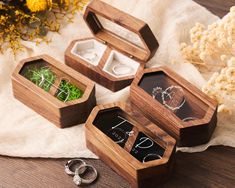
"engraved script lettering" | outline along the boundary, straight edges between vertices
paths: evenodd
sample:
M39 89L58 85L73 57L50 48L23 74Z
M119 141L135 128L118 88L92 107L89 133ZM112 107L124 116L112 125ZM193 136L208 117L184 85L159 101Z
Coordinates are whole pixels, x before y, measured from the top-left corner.
M140 140L141 142L137 144L136 144L135 148L147 149L148 148L152 147L154 143L153 142L150 138L146 137L144 137L140 138ZM150 144L146 146L145 145L146 143Z

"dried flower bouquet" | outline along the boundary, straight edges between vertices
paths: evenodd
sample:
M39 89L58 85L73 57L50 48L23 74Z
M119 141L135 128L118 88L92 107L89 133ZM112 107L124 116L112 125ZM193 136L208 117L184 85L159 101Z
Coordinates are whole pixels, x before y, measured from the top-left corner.
M190 34L191 44L181 43L181 51L186 61L186 62L194 64L204 75L210 75L207 84L201 89L211 97L215 99L219 104L218 111L231 113L235 108L235 6L230 8L230 12L220 20L212 24L207 27L200 23L196 23L196 25L190 30Z
M61 25L62 21L71 21L76 11L82 10L88 1L89 0L72 0L74 1L66 0L2 0L0 3L0 50L2 53L7 49L11 48L14 54L23 49L24 47L21 42L21 40L26 40L33 41L37 43L43 42L43 41L48 43L50 40L46 38L47 31L59 32Z

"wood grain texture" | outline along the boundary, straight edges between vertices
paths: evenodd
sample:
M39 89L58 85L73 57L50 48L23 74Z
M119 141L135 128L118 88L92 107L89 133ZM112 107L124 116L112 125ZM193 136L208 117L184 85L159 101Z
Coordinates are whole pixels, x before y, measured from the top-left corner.
M109 5L99 0L93 0L87 7L84 15L84 19L95 36L96 37L108 43L112 46L120 51L127 53L135 57L141 61L147 62L155 53L159 45L154 35L148 25L143 21ZM138 46L130 42L123 38L121 38L116 34L112 32L105 29L99 20L96 15L98 15L115 23L138 35L143 43L145 48L138 47Z
M199 153L186 153L176 152L176 163L172 177L166 184L159 186L161 188L180 188L184 187L193 188L203 187L212 188L216 187L227 188L234 187L235 183L234 173L235 175L235 162L234 158L235 154L235 149L227 147L218 146L207 149L207 151ZM67 159L32 159L12 158L1 155L0 160L1 171L0 169L0 187L5 188L76 188L71 178L64 173L64 165L67 161ZM100 160L94 160L88 159L87 162L94 165L99 170L99 179L93 184L86 187L93 188L130 188L128 182L118 175ZM193 0L206 7L217 15L222 16L228 12L230 6L235 5L235 0L224 0L226 1L218 0Z
M136 107L140 109L142 113L146 115L150 120L157 124L177 140L177 146L193 146L203 144L208 142L213 132L217 122L217 105L215 101L211 99L197 88L184 79L173 71L165 66L157 68L150 68L146 69L142 72L138 73L135 78L131 85L130 96L132 103L136 105ZM170 110L149 94L147 90L149 88L152 90L153 87L159 86L160 84L166 87L172 86L179 86L182 88L187 106L186 111L193 111L189 115L194 117L195 113L199 117L195 120L185 122L177 116L174 112ZM152 81L148 78L149 74L155 85L153 85ZM148 80L144 82L144 79L148 79ZM160 75L162 77L155 77ZM176 96L178 95L176 92Z
M158 186L160 188L183 188L181 187L192 188L204 187L211 188L229 188L234 187L235 183L234 175L235 173L235 162L234 157L235 153L235 149L233 148L219 146L217 147L213 147L202 153L182 153L180 152L176 153L175 167L171 177L166 183ZM73 182L71 177L64 173L64 166L68 159L31 159L13 158L0 156L0 163L1 167L0 176L0 187L7 188L77 188ZM95 183L85 187L94 188L128 188L130 187L126 180L118 175L100 160L84 159L90 164L94 165L97 169L99 173L99 178Z
M107 164L119 174L128 180L133 188L148 187L150 188L161 182L166 181L169 177L173 167L174 156L175 150L175 145L176 141L170 136L165 132L159 128L154 124L146 119L141 114L137 116L137 112L133 112L133 108L129 104L123 103L111 103L113 104L100 105L94 108L89 117L86 123L86 139L87 147L97 155ZM108 137L93 124L99 112L105 111L118 108L122 110L125 114L122 115L134 126L134 133L132 134L137 135L141 132L150 137L153 141L161 146L165 150L162 159L150 161L145 163L140 162L130 154L123 148L122 148ZM135 139L134 141L130 135L125 145L125 146L129 145L132 149ZM151 131L143 127L144 124L147 127L151 126Z
M12 82L13 92L16 99L17 99L53 123L57 126L61 128L69 127L70 126L80 124L85 122L92 109L96 105L95 92L95 87L93 82L84 76L78 73L72 69L65 65L59 62L47 55L42 55L40 56L32 57L21 61L18 65L14 71L12 75ZM37 60L43 60L43 67L45 66L50 67L53 72L57 75L55 83L58 86L55 86L56 89L51 90L47 92L42 89L26 78L21 73L27 65L34 63L38 66L38 64L42 62L37 62ZM71 101L63 102L59 100L54 96L60 84L61 78L68 79L73 84L83 90L83 94L82 98Z
M108 73L104 71L104 67L110 55L112 50L119 52L123 54L128 57L130 57L138 63L140 64L138 71L143 70L145 64L155 53L159 46L157 41L151 30L148 25L144 22L99 0L94 0L88 5L84 14L84 19L94 35L94 39L106 45L107 48L102 57L98 65L93 65L78 56L73 54L71 51L76 43L76 42L81 41L90 40L88 39L81 39L71 42L65 53L65 60L66 64L81 73L103 86L115 92L122 89L127 86L131 84L135 75L130 75L119 77L115 77ZM138 35L144 45L145 48L142 48L135 44L130 42L114 33L104 28L96 15L98 15L115 23L134 33Z
M107 48L98 65L96 66L93 65L78 56L74 55L71 51L76 43L76 42L81 41L85 41L94 38L87 38L85 39L84 39L72 41L68 48L66 49L65 56L65 61L66 65L70 66L70 67L86 76L92 80L109 89L115 92L116 91L120 90L131 84L135 76L136 75L121 76L123 77L118 78L111 75L103 70L112 50L117 50L111 46L110 47L107 43ZM134 60L139 63L140 63L139 67L137 71L138 72L143 70L144 68L144 64L140 62L135 59ZM97 41L102 42L102 41L96 39Z

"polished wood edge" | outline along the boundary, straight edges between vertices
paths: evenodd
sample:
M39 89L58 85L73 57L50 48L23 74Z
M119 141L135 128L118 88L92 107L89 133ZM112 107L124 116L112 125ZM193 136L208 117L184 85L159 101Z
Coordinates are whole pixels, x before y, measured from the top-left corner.
M93 65L79 57L71 53L71 51L76 43L80 41L84 41L92 39L96 40L102 43L102 41L96 38L85 38L81 39L77 39L72 41L69 45L65 52L65 56L68 56L73 59L87 67L89 69L91 69L96 72L99 73L100 76L105 77L109 80L114 82L117 81L123 81L131 79L133 79L136 77L133 75L129 76L125 76L118 78L111 75L102 70L108 58L111 51L112 50L114 50L121 53L129 58L131 58L126 54L124 54L118 50L108 45L106 51L108 51L108 53L105 53L103 57L101 59L97 66ZM144 69L144 64L138 60L136 59L132 59L135 61L140 64L139 69Z
M88 100L90 94L95 87L95 84L89 79L82 75L82 74L78 73L69 67L64 64L61 63L48 55L44 54L42 55L36 56L25 59L19 62L12 74L12 80L14 80L20 84L26 85L29 89L37 95L40 93L41 96L46 100L57 108L63 108L68 106L69 105L74 105L78 104L83 103ZM70 76L72 75L75 80L82 83L86 87L82 98L73 101L72 103L68 102L63 103L65 102L60 101L50 94L50 93L46 92L42 92L43 90L39 87L35 86L35 84L30 81L26 78L19 74L23 67L23 66L32 61L38 60L42 59L52 66Z
M138 129L138 130L143 132L150 136L155 142L159 144L166 149L162 160L152 161L151 161L147 163L141 163L136 159L133 157L126 151L122 148L116 147L116 143L115 143L102 132L93 125L93 122L97 115L99 111L111 108L113 108L117 107L121 109L130 116L130 115L126 110L125 103L120 102L114 103L96 106L91 113L89 117L86 122L86 129L87 129L94 134L100 135L97 137L103 140L102 143L106 144L108 146L114 146L109 149L115 149L112 151L118 154L118 155L122 157L126 155L127 154L128 155L130 159L129 163L132 164L133 168L142 169L146 168L167 163L169 159L169 157L172 153L174 149L175 143L175 139L168 135L167 140L167 144L163 145L157 140L155 136L150 130L143 127L142 125L135 121L133 117L132 118L133 123ZM126 159L127 158L123 159L126 160Z
M212 99L205 94L195 86L180 76L175 72L166 66L159 66L161 67L143 69L145 70L143 72L139 72L136 77L133 81L131 85L131 91L133 91L133 94L140 95L140 92L143 98L143 100L146 99L153 101L150 103L153 103L163 110L165 108L156 100L152 100L152 98L141 88L138 85L144 74L148 73L159 72L163 72L171 79L175 82L177 83L190 93L201 101L208 106L206 113L203 118L186 123L182 124L182 122L174 113L169 111L169 112L174 120L174 122L178 122L176 127L181 127L181 128L193 126L197 126L199 124L205 124L210 122L213 115L216 112L217 108L217 102ZM179 125L181 124L182 126Z
M149 27L146 23L141 20L130 15L103 2L99 0L93 0L87 7L84 15L84 19L95 36L102 39L108 38L112 37L111 38L118 41L112 44L118 48L117 44L125 43L133 48L132 54L131 55L135 56L144 61L148 61L155 53L159 46L157 40ZM104 29L97 17L94 14L98 14L103 17L125 28L126 28L135 33L139 36L145 47L145 53L142 52L141 48L127 41L123 38L121 38L117 35ZM113 42L109 40L105 41L108 42ZM88 19L93 20L94 21L88 21ZM97 26L91 26L95 24ZM98 35L101 33L103 35Z

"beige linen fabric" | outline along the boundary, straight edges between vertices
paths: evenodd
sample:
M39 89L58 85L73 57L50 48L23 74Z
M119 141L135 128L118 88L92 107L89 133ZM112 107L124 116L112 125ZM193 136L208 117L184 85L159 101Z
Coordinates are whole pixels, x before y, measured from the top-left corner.
M27 51L19 54L15 60L9 50L0 56L0 154L4 155L26 157L49 157L53 158L68 157L84 157L97 158L85 146L84 124L65 129L61 129L57 128L45 119L15 99L12 94L11 83L11 75L18 61L24 58L45 53L46 53L64 63L64 51L72 40L80 38L93 36L84 22L81 15L77 15L74 22L63 27L60 35L56 33L49 33L49 37L51 37L53 42L48 45L42 43L38 46L31 42L23 42L27 49ZM200 88L205 81L195 67L189 64L181 64L173 66L168 63L173 59L182 62L182 58L179 51L179 42L188 40L188 31L197 21L208 24L218 19L218 18L199 5L190 0L118 0L105 0L110 4L127 12L145 21L149 24L160 44L160 47L154 57L148 64L148 66L156 66L160 64L168 64L185 78ZM233 137L235 133L234 125L234 120L223 121L220 119L219 124L211 141L208 145L201 146L194 148L183 148L183 151L199 151L203 150L209 145L221 144L235 146ZM98 104L127 100L129 95L129 87L118 92L114 93L96 84L96 95Z

